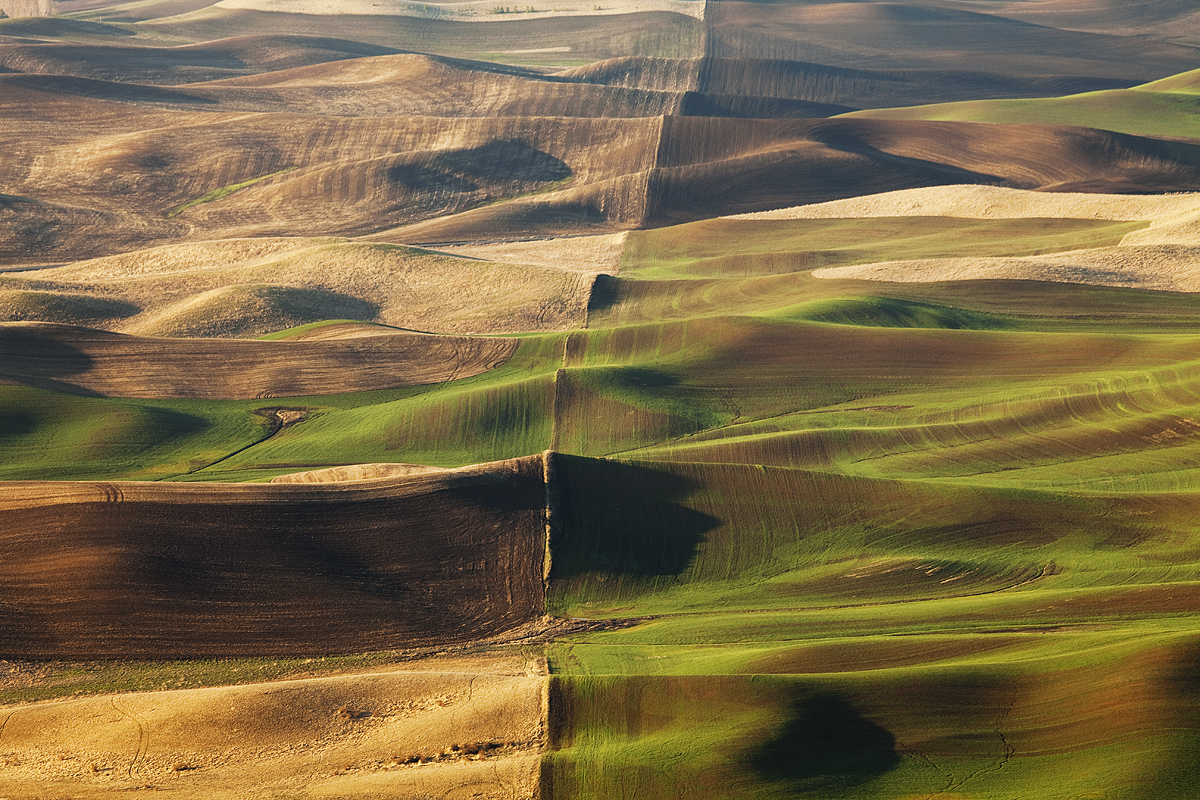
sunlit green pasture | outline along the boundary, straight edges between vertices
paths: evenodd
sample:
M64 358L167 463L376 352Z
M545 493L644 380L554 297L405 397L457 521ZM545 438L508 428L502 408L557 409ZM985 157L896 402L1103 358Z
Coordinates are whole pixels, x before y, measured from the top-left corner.
M1080 126L1146 136L1195 137L1200 123L1200 100L1195 72L1189 72L1130 89L1100 91L1055 98L969 101L902 108L860 111L845 115L885 119L966 121L996 123L1035 123Z

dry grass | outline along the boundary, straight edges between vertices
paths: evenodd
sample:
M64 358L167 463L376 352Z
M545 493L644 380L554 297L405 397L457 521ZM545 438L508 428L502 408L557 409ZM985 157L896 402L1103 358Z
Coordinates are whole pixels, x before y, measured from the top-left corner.
M813 272L814 277L830 279L856 279L910 283L991 279L1033 280L1182 292L1200 292L1200 246L1162 246L1122 247L1078 251L1059 255L1013 258L930 259L926 260L876 263L856 266L819 269Z
M6 766L0 773L0 791L11 798L51 792L84 798L122 796L132 790L158 789L186 798L235 798L288 795L301 791L305 797L440 797L467 786L478 797L511 799L535 797L538 757L543 741L544 677L511 672L506 659L478 658L460 663L442 661L414 662L397 671L217 688L116 695L4 708Z
M173 245L51 269L0 276L0 319L39 319L149 336L251 337L326 319L354 319L411 329L452 333L499 333L579 327L583 324L592 283L591 274L550 267L523 266L460 258L401 247L322 240L268 239ZM59 297L75 298L72 304L50 302ZM85 300L98 308L78 308ZM44 309L38 317L28 309Z
M590 273L615 274L619 269L627 232L620 233L537 240L438 247L439 251L452 255L483 259L504 263L537 265L542 267Z

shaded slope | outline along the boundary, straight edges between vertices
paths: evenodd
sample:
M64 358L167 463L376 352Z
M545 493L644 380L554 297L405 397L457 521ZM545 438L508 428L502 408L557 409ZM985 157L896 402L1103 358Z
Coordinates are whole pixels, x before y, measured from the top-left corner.
M796 205L888 191L896 188L956 183L980 183L1061 191L1156 192L1200 186L1200 147L1083 129L1048 126L994 126L960 123L875 122L864 120L826 120L778 122L668 118L651 187L652 205L647 215L648 222L663 224L757 208L781 207L790 196Z
M151 339L48 324L0 324L0 382L117 397L168 398L257 398L331 394L437 383L478 374L505 362L517 348L514 340L432 336L402 332L344 340L313 342L255 342L203 339Z
M979 12L927 5L882 3L766 4L720 0L708 4L709 55L727 58L761 58L805 61L852 68L971 70L1013 75L1087 76L1120 79L1149 80L1195 67L1196 48L1144 39L1055 29Z
M346 652L459 642L496 634L540 617L543 603L544 497L540 456L458 472L382 480L356 488L291 485L248 487L123 484L6 484L0 504L3 532L5 605L0 633L5 653L29 657L158 656Z
M796 61L747 58L657 59L638 56L604 61L555 73L560 77L582 82L672 92L688 92L683 113L693 116L735 116L763 118L785 116L829 116L839 107L872 108L933 102L932 97L944 101L981 98L1054 96L1074 92L1126 87L1134 81L1098 78L1007 75L968 71L882 69L857 69Z
M463 117L643 117L674 113L683 101L678 94L625 88L576 84L513 70L502 70L488 64L409 54L379 57L272 72L268 74L191 86L186 91L231 110L288 111L302 108L326 114L379 117L401 115Z

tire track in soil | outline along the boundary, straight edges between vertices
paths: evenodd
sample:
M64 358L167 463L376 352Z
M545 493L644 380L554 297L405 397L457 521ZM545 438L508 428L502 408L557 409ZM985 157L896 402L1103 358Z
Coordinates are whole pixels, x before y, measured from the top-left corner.
M120 706L115 697L110 700L111 707L138 726L139 734L138 746L135 755L128 768L127 774L130 779L137 777L137 766L145 757L147 750L149 737L147 728L144 722L127 709Z

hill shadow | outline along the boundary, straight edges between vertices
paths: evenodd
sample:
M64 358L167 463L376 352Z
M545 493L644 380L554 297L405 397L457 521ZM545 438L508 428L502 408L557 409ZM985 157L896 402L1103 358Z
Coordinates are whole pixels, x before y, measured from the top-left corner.
M718 519L682 503L700 484L682 475L641 465L558 454L554 456L560 523L552 535L551 546L553 554L551 580L566 580L591 573L643 578L680 575L689 567L707 533L721 523Z
M799 686L791 699L786 721L773 738L752 748L745 760L757 778L786 786L790 793L818 793L823 797L836 796L883 775L899 766L900 758L895 749L896 739L889 731L864 717L848 699L829 691L814 691Z
M97 397L97 393L71 383L67 378L88 372L94 365L94 359L81 349L41 330L33 330L9 327L0 327L0 381L37 388L48 389Z

